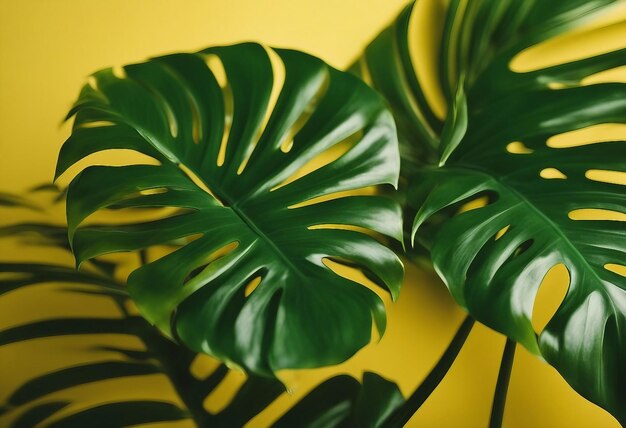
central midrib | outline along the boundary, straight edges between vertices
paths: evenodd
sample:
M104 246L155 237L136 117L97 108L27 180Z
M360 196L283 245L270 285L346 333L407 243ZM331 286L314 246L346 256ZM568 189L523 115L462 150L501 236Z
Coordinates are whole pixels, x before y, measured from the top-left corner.
M245 224L282 260L294 273L302 279L306 279L305 275L297 267L278 245L275 244L250 218L220 186L207 180L191 168L187 167L202 181L204 185L212 191L217 199L226 207L232 209L241 220ZM213 198L213 195L209 194L198 186L197 186L199 190Z
M485 176L490 180L494 181L500 186L506 189L512 193L526 206L550 226L554 233L563 241L565 245L569 247L570 251L578 261L586 267L593 275L598 283L603 284L603 282L593 267L588 262L578 249L558 226L527 198L521 193L509 185L501 181L490 173L465 165L461 167L448 168L468 171L472 173L477 173ZM600 288L604 290L604 286Z

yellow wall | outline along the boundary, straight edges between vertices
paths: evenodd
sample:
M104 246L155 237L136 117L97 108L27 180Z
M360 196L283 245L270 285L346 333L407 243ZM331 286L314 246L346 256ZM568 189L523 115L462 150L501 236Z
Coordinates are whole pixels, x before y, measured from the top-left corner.
M316 54L338 68L348 64L370 38L397 14L405 0L98 0L0 0L0 190L18 191L51 179L58 149L70 130L59 123L88 74L102 67L141 60L152 55L254 39L275 46L298 48ZM389 331L379 344L371 345L341 367L294 373L289 379L293 394L284 396L249 424L255 427L265 426L321 379L342 372L358 375L364 370L372 370L397 382L407 395L435 363L463 317L435 276L409 266L406 282L399 303L389 307ZM414 427L481 427L487 424L504 338L478 325L447 378L411 422ZM614 419L573 392L552 368L518 347L505 416L505 427L618 427ZM61 339L0 347L0 401L28 376L94 357L85 349L94 339L80 341ZM0 299L0 329L50 315L114 315L115 309L93 297L79 297L61 293L51 285L37 292L18 291ZM171 387L160 376L141 377L55 394L55 398L76 398L79 406L116 397L172 398ZM51 250L27 252L9 241L0 243L1 258L63 260L71 262L67 256ZM227 383L208 399L207 406L215 409L226 402L243 375L232 372ZM0 223L29 218L28 212L1 210ZM112 336L103 339L111 343L122 339ZM0 419L0 426L6 425L7 417Z

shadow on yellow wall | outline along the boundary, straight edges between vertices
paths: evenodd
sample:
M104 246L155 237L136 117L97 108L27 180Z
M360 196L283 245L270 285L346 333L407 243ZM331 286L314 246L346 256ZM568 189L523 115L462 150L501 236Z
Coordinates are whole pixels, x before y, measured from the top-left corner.
M0 18L0 175L1 191L19 191L51 179L57 151L70 130L58 124L89 73L106 66L138 61L152 55L248 40L305 50L340 68L346 66L375 34L397 14L405 0L318 0L231 0L227 1L113 0L102 3L68 0L51 2L33 1L3 3ZM321 380L338 373L348 373L360 378L363 370L371 370L398 383L403 393L408 396L436 362L464 317L434 274L408 265L404 288L396 305L385 299L389 312L388 332L380 342L371 344L343 365L329 368L286 373L285 379L292 389L249 423L254 427L265 427ZM410 427L470 427L487 425L504 338L482 326L477 325L446 379L411 421ZM518 347L505 415L505 427L618 427L612 417L576 394L551 367ZM29 377L51 370L100 358L115 359L114 355L88 350L93 345L125 343L130 349L142 346L121 336L102 335L81 340L58 338L0 347L0 401ZM61 292L53 283L35 291L16 291L0 298L0 329L54 316L118 316L116 308L105 300ZM177 399L165 377L152 375L109 381L56 393L53 398L75 400L77 408L114 398ZM585 55L585 49L596 49L609 38L625 41L626 27L614 25L577 39L575 44L563 39L521 56L513 66L522 69L546 60L558 62L568 57ZM9 239L0 243L1 259L20 260L42 260L73 263L68 254L52 249L26 248ZM568 273L557 267L543 285L536 312L538 325L546 322L562 292ZM244 379L243 374L232 371L224 382L204 403L214 411L224 406ZM30 219L26 210L0 210L1 224ZM217 363L206 357L193 364L193 374L204 377ZM601 132L626 134L622 128L596 130L595 137ZM50 215L63 219L60 207ZM190 426L186 422L158 426ZM10 415L0 419L0 426L6 425ZM626 73L608 78L625 80Z

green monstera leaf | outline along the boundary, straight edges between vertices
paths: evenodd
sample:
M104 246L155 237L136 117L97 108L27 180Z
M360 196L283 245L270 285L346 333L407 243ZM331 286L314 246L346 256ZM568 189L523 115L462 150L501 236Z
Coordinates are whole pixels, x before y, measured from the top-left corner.
M297 426L310 428L343 427L381 427L388 416L404 403L404 399L397 385L374 373L365 372L361 383L357 380L347 375L339 375L329 379L316 387L275 422L271 428L288 428Z
M78 293L109 301L119 310L121 316L76 317L69 314L38 319L0 329L0 347L4 348L29 342L52 344L57 338L74 339L72 346L53 345L55 350L72 353L78 349L87 358L78 363L69 364L41 373L37 371L23 373L24 381L8 392L0 405L0 425L15 428L29 428L39 424L56 427L117 426L184 421L203 427L242 427L286 393L283 384L276 379L249 375L225 407L214 413L204 407L204 401L226 381L229 370L223 363L206 376L193 375L192 366L198 355L190 350L171 341L140 317L133 315L126 309L130 299L127 288L115 279L116 263L92 258L88 271L80 272L70 266L45 261L16 263L3 260L8 256L3 255L0 265L0 300L9 294L52 285L57 292L69 295ZM361 383L353 377L341 375L327 379L291 407L273 426L317 426L345 425L376 426L404 402L397 385L373 373L365 373ZM19 223L0 227L0 237L16 238L22 247L53 246L67 251L67 229L46 219L35 223ZM139 383L152 376L162 376L168 379L179 398L175 404L168 398L157 400L139 397L130 399L121 397L112 401L100 400L99 388L110 389L112 382L130 378ZM111 334L119 338L126 337L141 345L111 343ZM72 390L82 392L77 398L69 399L58 397ZM23 197L15 207L32 206L31 202ZM97 340L83 347L85 334Z
M438 57L438 82L448 106L445 120L439 121L425 95L422 76L416 74L409 47L411 22L420 3L409 5L395 23L370 45L353 70L366 78L388 98L401 127L406 175L412 177L409 198L417 212L412 232L429 248L434 266L458 303L480 321L505 334L549 361L578 392L626 423L626 278L617 272L626 261L626 187L597 173L606 169L615 175L626 173L626 143L591 137L588 145L566 133L604 124L626 122L626 85L622 83L594 83L586 77L626 64L626 50L622 49L533 70L515 71L510 66L519 53L607 12L615 1L450 1L441 30ZM562 303L543 331L535 333L531 320L538 289L549 270L560 263L569 270L569 288ZM459 206L482 197L489 199L483 207L460 211ZM580 210L608 210L609 217L585 219Z
M328 365L344 361L371 340L372 318L381 334L386 326L384 304L373 290L337 274L327 260L359 269L375 284L397 297L404 272L400 259L380 242L380 238L402 238L399 206L387 197L372 195L371 186L396 185L400 168L394 121L382 98L352 75L335 70L316 58L297 51L266 48L251 43L156 58L118 70L108 69L95 73L68 116L75 116L73 132L60 151L57 176L86 155L108 149L130 149L154 158L159 165L91 166L82 171L70 184L67 196L69 235L78 263L105 253L136 250L190 236L187 245L134 271L128 281L129 292L147 320L196 351L206 353L255 373L270 376L280 369ZM107 207L168 207L176 209L173 215L150 222L102 227L78 227L91 213ZM345 191L366 189L347 198Z

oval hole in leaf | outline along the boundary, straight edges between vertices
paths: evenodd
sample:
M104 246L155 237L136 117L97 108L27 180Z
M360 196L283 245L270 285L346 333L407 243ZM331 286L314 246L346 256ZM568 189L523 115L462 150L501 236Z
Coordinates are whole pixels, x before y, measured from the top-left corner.
M603 83L626 83L626 66L621 66L590 75L582 80L581 85L588 85Z
M287 139L281 144L280 148L283 153L287 153L292 149L293 145L293 139Z
M374 186L368 186L363 188L351 190L336 192L320 196L295 204L288 207L288 209L295 209L312 205L331 200L338 199L349 196L368 195L373 195L377 193L377 188Z
M139 191L139 194L142 195L149 195L162 194L167 192L169 190L166 188L160 187L162 188L157 188L147 189Z
M568 212L568 217L572 220L599 220L622 221L626 221L626 213L619 212L610 210L585 208L586 209L579 209Z
M514 57L509 66L512 71L520 73L530 72L608 52L622 48L626 45L624 41L626 27L622 21L626 13L626 8L616 13L605 14L563 34L527 48ZM574 45L577 49L571 49Z
M546 168L541 171L539 175L543 178L546 179L567 179L567 176L564 174L559 170L555 168Z
M590 126L573 131L563 133L550 137L547 141L547 146L553 148L566 148L604 142L617 141L626 139L626 124L609 123Z
M190 243L198 239L203 236L203 233L195 233L197 234L190 235L183 238L181 239L184 239L185 243ZM228 245L235 245L235 243L234 243Z
M96 121L84 123L82 123L76 126L75 129L97 128L103 127L114 126L116 124L110 121L100 120L102 121Z
M540 334L561 305L569 288L570 278L567 268L562 264L557 264L551 268L543 279L535 298L532 315L532 324L535 331Z
M608 183L618 184L622 185L626 185L626 172L606 170L589 170L585 172L585 177L591 180Z
M373 236L373 232L366 228L358 226L346 224L319 224L317 225L313 225L308 227L307 229L312 230L318 230L322 229L331 230L348 230L355 231Z
M521 255L525 252L533 245L534 241L533 239L529 239L518 246L518 248L513 252L512 257L517 257Z
M610 263L609 264L605 264L604 267L605 269L622 276L626 278L626 267L625 265Z
M487 206L490 202L489 195L484 195L464 203L458 210L457 214L459 214Z
M510 225L508 225L503 228L496 234L495 239L496 241L502 237L508 231L510 227Z
M259 275L254 278L245 286L244 291L244 296L246 297L250 296L259 285L262 281L262 277L263 276Z
M363 136L363 130L359 130L347 138L329 148L317 156L307 162L293 174L281 183L271 189L270 191L274 191L291 183L314 171L319 169L337 160L351 149Z
M306 227L309 230L348 230L358 232L369 236L375 239L384 244L386 240L384 236L364 227L354 225L346 224L319 224Z
M560 82L549 82L547 85L549 89L555 90L559 90L564 89L570 87L564 83Z
M530 154L534 152L535 151L525 146L524 143L520 142L510 142L506 147L507 152L514 154Z

